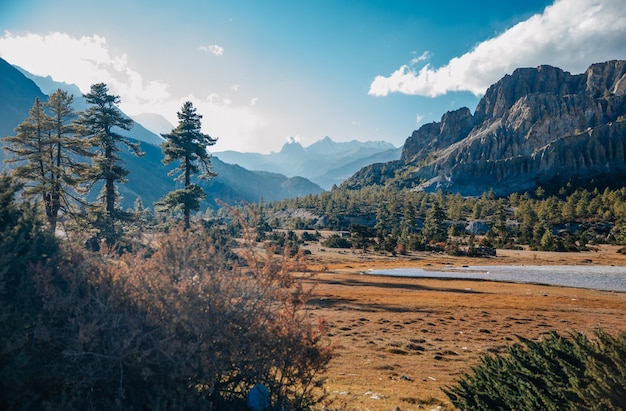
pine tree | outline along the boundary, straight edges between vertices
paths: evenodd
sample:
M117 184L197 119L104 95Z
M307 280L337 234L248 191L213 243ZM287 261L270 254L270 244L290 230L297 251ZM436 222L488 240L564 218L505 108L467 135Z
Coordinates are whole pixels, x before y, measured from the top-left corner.
M76 194L76 190L81 182L87 165L79 161L81 157L89 154L86 146L76 134L73 120L77 115L72 106L73 96L59 89L51 95L47 103L43 103L37 98L27 118L16 129L16 135L5 138L9 145L5 148L15 156L7 161L19 164L14 171L14 176L25 183L24 195L28 197L40 198L45 208L46 217L51 231L55 230L60 210L68 212L79 199Z
M437 242L442 242L447 240L447 231L445 226L446 214L439 202L435 200L426 216L422 233L427 240L431 240Z
M190 228L190 211L200 209L200 201L207 196L201 187L191 181L193 175L200 173L198 178L209 179L217 175L211 169L210 155L207 151L207 147L215 144L217 139L201 132L201 122L202 116L197 113L191 102L186 102L183 106L181 111L177 113L179 120L179 125L168 134L161 134L165 141L162 145L164 155L163 164L168 165L176 161L180 163L169 175L176 175L175 180L183 183L184 188L169 192L157 205L162 209L182 209L185 227Z
M83 127L84 135L88 137L95 151L93 158L93 166L90 173L91 183L94 184L99 181L104 181L104 186L100 197L103 201L108 217L115 219L116 204L118 200L118 194L115 183L124 183L129 172L121 164L121 160L119 156L120 149L119 145L124 144L136 157L144 154L140 149L139 144L118 133L118 129L129 131L133 126L133 121L125 116L117 107L121 100L119 96L109 94L108 87L103 82L91 86L90 92L84 95L87 102L92 105L83 114L79 120L79 124Z
M123 214L116 209L119 198L119 194L116 188L116 183L125 183L128 170L122 166L119 154L121 150L120 145L124 146L137 156L143 156L139 143L133 142L127 137L120 134L118 130L127 131L133 127L133 121L125 116L117 107L120 102L119 96L109 94L106 84L99 83L91 86L90 92L84 95L85 99L91 105L76 122L81 128L81 132L90 142L92 149L92 165L88 173L88 190L99 181L105 182L99 197L103 204L104 209L100 206L92 207L92 223L99 231L101 236L105 238L108 244L112 245L118 241L120 236L120 229L116 224Z
M82 202L81 198L77 197L76 193L84 179L88 165L81 159L90 156L87 142L78 135L75 123L78 113L73 109L74 96L63 90L59 89L50 96L46 106L50 112L51 122L51 149L49 153L49 159L51 166L52 187L49 199L46 203L46 214L51 226L55 227L59 210L62 209L67 212L71 211L74 204Z
M599 329L595 334L595 340L590 339L580 332L574 332L568 340L554 331L541 341L533 341L520 337L520 343L508 347L506 356L483 355L480 364L472 368L472 372L464 374L454 386L447 386L443 390L457 408L464 410L571 410L626 410L626 368L623 361L626 356L626 332L614 337Z

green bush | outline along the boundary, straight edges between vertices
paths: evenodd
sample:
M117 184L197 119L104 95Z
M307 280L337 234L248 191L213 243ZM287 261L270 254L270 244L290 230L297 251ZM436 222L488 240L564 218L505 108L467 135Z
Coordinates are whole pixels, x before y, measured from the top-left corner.
M509 347L506 355L486 355L470 374L463 375L454 386L443 388L446 394L455 406L462 410L611 410L626 410L626 331L615 337L599 329L592 340L578 332L572 333L570 338L563 338L556 331L537 343L520 337L520 342Z
M350 240L342 237L340 235L336 234L331 234L327 239L322 242L322 245L326 247L333 248L351 248L352 244Z

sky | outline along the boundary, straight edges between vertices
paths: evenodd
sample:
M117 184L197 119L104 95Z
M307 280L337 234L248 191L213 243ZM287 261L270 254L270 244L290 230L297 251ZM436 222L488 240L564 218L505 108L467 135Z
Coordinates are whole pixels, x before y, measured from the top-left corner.
M591 63L626 58L626 9L622 0L526 0L522 1L482 0L187 0L183 2L152 0L0 0L0 57L38 76L49 76L56 81L76 84L85 94L93 83L105 82L111 93L120 96L120 107L126 114L158 113L175 126L178 122L177 115L185 101L191 101L202 117L202 131L219 139L210 151L232 150L267 153L279 150L286 141L299 141L305 147L327 136L336 141L387 141L398 147L421 125L440 120L444 112L468 106L472 113L487 87L518 67L534 67L548 63L575 74L584 72Z

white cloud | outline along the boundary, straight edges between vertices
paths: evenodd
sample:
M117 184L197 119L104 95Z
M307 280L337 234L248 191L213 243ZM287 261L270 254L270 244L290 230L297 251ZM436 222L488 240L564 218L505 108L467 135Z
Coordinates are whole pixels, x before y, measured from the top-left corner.
M417 114L416 117L416 124L420 124L425 117L424 115Z
M58 32L42 35L30 33L22 36L15 36L7 32L0 39L0 57L38 76L50 76L53 80L77 85L82 92L88 92L92 84L102 82L106 83L112 93L122 96L122 104L131 112L137 112L135 108L159 104L169 98L168 85L161 81L147 81L137 72L130 67L126 55L111 55L105 38L96 35L77 38Z
M120 109L132 116L142 113L159 113L174 125L178 124L177 114L186 101L192 101L199 114L203 115L202 130L212 136L220 138L214 150L234 149L244 151L253 151L259 147L267 147L267 143L260 143L260 135L267 134L268 122L262 115L259 107L255 106L257 99L247 100L240 104L233 102L228 95L212 93L205 99L196 98L192 94L172 96L169 92L169 85L162 81L146 81L141 74L132 68L125 54L117 55L112 53L106 39L98 35L76 38L64 33L52 33L47 35L31 34L16 36L7 32L0 39L0 57L38 76L51 76L53 80L77 85L83 92L88 92L92 84L102 82L108 85L110 92L121 97ZM231 90L236 91L240 88L236 84Z
M410 64L416 64L422 61L426 61L427 60L431 57L431 53L428 51L426 51L420 55L415 57L411 59ZM413 52L413 54L418 54L415 52Z
M224 52L224 48L218 45L209 45L207 46L199 46L199 50L210 53L217 56L222 56Z
M259 145L259 133L268 126L266 119L261 116L259 112L249 105L236 105L227 97L216 94L209 95L205 100L198 98L191 94L180 99L179 98L177 112L186 101L191 101L196 109L197 113L203 116L202 121L202 131L214 137L218 137L218 142L209 150L214 151L220 151L229 149L243 151L254 151Z
M575 73L582 72L592 63L626 58L626 9L622 0L556 0L554 4L525 21L519 23L497 36L480 43L467 53L453 58L444 67L434 68L427 64L417 71L408 64L402 66L389 76L376 76L370 86L369 95L385 96L393 92L434 97L453 91L469 91L476 95L484 94L486 88L517 67L530 67L546 64L553 65ZM411 61L411 65L430 57L426 53Z

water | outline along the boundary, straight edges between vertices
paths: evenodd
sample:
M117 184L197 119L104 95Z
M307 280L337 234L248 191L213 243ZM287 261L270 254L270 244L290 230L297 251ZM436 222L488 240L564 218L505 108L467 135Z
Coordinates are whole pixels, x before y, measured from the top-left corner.
M412 277L461 279L482 279L495 281L528 283L552 285L612 291L626 292L626 267L608 266L562 266L484 266L456 267L448 266L441 269L432 271L420 268L403 268L383 270L369 270L366 274Z

